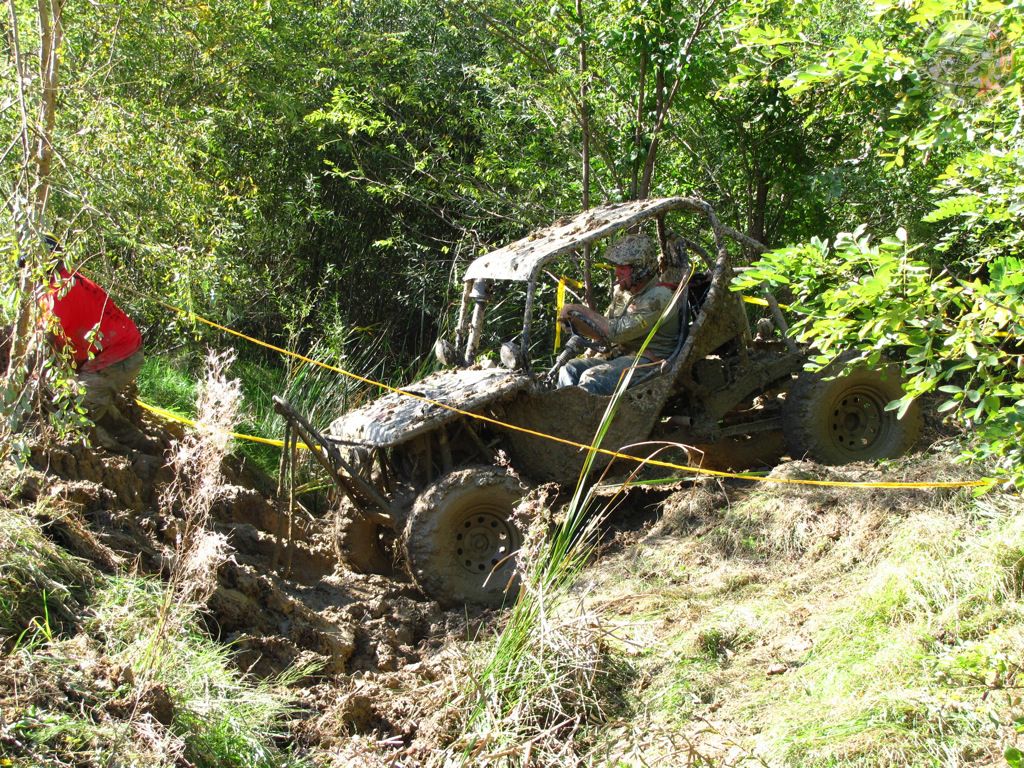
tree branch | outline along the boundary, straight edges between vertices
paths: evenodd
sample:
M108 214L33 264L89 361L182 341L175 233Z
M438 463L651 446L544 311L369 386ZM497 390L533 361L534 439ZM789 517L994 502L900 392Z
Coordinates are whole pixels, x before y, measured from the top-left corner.
M651 133L651 137L644 163L642 180L638 193L639 197L646 198L649 194L662 130L672 107L685 73L681 69L676 75L666 97L662 98L665 82L665 70L663 64L658 71L658 98L656 106L656 121ZM716 7L721 0L709 0L698 12L694 27L684 44L679 57L682 65L689 57L693 46L707 25L722 14L728 6Z

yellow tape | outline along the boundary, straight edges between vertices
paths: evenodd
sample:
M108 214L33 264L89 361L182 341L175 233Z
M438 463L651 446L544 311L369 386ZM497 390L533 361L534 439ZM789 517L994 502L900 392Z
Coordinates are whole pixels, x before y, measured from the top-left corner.
M473 413L427 397L379 382L343 369L276 346L216 323L184 309L156 300L159 304L177 313L188 316L199 322L262 347L338 373L354 380L433 405L463 416L504 428L555 442L586 451L592 450L603 455L670 469L715 477L782 484L832 487L908 489L981 487L990 484L985 480L936 482L867 482L812 480L763 476L740 473L734 473L676 464L653 459L646 460L631 455L580 443L498 420L478 413Z
M554 348L556 355L561 347L561 324L556 320L560 315L565 302L565 293L567 284L578 290L583 287L581 282L565 276L561 276L557 285L556 294L556 311L555 334Z
M137 398L136 403L144 409L166 419L200 429L205 428L202 424L159 407L147 403ZM230 432L232 438L254 442L277 447L284 447L284 441L272 439L242 433ZM301 442L296 444L300 449L308 450L308 446Z
M767 300L762 298L746 296L747 295L742 295L741 297L744 302L759 306L768 307L770 306ZM790 305L779 303L778 306L782 309L791 309Z

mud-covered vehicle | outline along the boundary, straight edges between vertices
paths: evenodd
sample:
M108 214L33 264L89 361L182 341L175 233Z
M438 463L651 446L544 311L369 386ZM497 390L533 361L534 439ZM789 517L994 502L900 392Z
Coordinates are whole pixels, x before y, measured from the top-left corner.
M322 434L281 400L277 407L330 471L346 499L338 513L337 538L344 557L355 570L384 573L402 564L421 591L444 604L501 605L515 579L515 556L522 536L513 512L529 485L546 482L576 483L585 455L611 399L576 387L557 388L557 369L589 343L570 332L563 348L555 349L555 298L568 278L581 276L585 252L616 233L651 227L661 246L660 272L680 283L676 308L683 320L675 352L660 363L634 375L600 447L640 457L653 452L652 442L690 446L687 452L657 457L729 469L776 460L784 451L834 464L901 455L920 433L920 413L913 407L899 420L884 406L902 395L897 371L857 369L841 378L805 373L806 352L786 337L786 323L771 296L765 318L750 318L740 296L728 289L733 273L729 246L756 252L764 247L721 223L705 201L677 196L600 207L562 221L476 259L468 266L454 339L437 343L438 356L448 367L339 417ZM616 460L623 473L635 469L635 461ZM606 466L609 456L601 453L593 468Z

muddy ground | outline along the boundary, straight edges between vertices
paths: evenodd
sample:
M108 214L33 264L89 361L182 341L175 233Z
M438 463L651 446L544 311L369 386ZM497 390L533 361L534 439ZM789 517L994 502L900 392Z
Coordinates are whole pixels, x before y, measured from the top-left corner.
M230 556L220 565L205 619L212 636L230 644L240 670L265 679L290 668L307 670L292 688L296 705L284 741L324 766L423 766L459 737L460 715L472 693L466 671L477 639L501 629L501 612L443 611L404 579L354 573L336 557L333 519L297 508L291 520L270 479L231 456L221 466L227 482L212 514L212 526L230 542ZM657 579L664 579L657 553L667 546L667 563L689 556L709 583L722 579L736 584L785 578L800 586L813 577L818 557L827 569L868 552L895 499L904 504L929 504L939 492L908 491L895 498L881 491L856 496L862 512L830 489L808 492L779 488L777 526L756 531L757 520L727 520L729 507L751 491L708 479L653 490L634 489L605 523L599 563L587 572L590 585L652 570ZM34 453L24 497L51 502L37 505L38 514L48 515L47 533L59 543L105 572L167 573L183 521L160 504L160 492L173 477L165 461L173 440L182 436L170 425L148 421L145 429L164 445L164 452L115 454L81 446L54 447ZM879 479L878 469L856 466L834 471L801 461L777 467L773 475L854 480ZM718 745L703 732L691 735L715 764L740 764L747 758L731 756L735 740ZM88 673L94 678L68 690L117 685L118 669L106 669L100 659ZM937 453L904 479L921 480L943 476L945 457ZM777 557L751 558L747 536L778 550ZM143 703L161 723L162 697L147 691ZM617 595L613 588L605 601L642 601L642 594ZM713 719L720 702L710 697L704 717ZM775 653L774 646L748 649L751 655ZM43 691L41 695L65 695L67 691ZM634 644L638 648L651 644L649 637ZM678 746L678 733L665 742Z
M385 757L392 765L417 765L430 750L456 736L451 691L466 687L449 679L459 665L455 642L486 636L501 625L499 612L446 611L422 596L400 572L393 578L355 573L336 557L331 517L316 517L297 506L290 522L286 504L276 500L272 480L236 457L228 457L222 467L226 483L211 516L214 528L227 537L232 553L218 568L218 584L209 602L205 619L212 634L234 648L239 669L258 677L270 677L292 667L313 670L296 684L298 710L288 729L296 747L329 755L332 765L374 765ZM175 513L159 507L160 490L173 478L165 459L173 440L181 436L174 426L146 418L146 431L163 445L163 452L117 454L80 445L50 447L33 453L31 463L38 473L31 475L22 492L26 500L48 500L41 508L54 510L46 530L57 542L107 573L129 570L166 575L182 523ZM616 516L617 525L608 529L606 547L612 551L631 541L656 512L655 501L643 494Z

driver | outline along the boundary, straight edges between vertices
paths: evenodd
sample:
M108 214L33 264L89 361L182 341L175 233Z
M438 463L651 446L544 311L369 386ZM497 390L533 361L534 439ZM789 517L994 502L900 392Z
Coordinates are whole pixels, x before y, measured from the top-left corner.
M605 259L616 267L611 305L602 315L580 304L565 304L560 312L559 321L569 325L575 333L611 345L615 356L582 357L571 360L559 372L559 387L578 386L593 394L611 395L624 372L636 361L638 366L657 364L674 352L680 328L678 305L663 321L642 355L638 357L639 348L673 298L675 285L658 281L658 246L653 238L640 234L631 234L618 239L606 250Z

